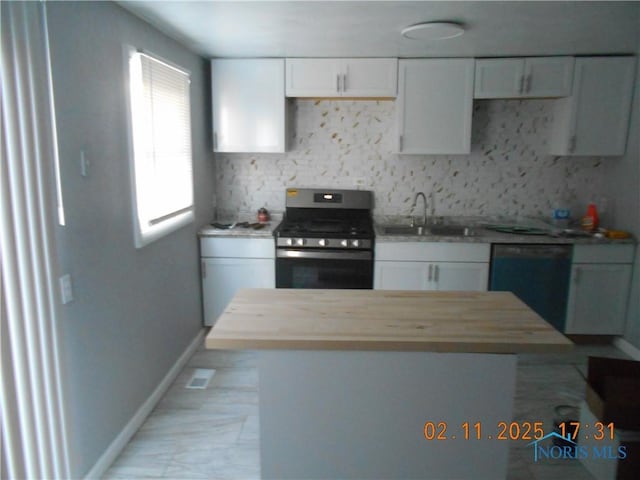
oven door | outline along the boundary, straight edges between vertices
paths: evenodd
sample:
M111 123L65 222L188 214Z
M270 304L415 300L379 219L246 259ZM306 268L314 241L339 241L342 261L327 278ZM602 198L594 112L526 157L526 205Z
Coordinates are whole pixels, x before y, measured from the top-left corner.
M373 289L373 251L318 250L276 249L276 288L342 289Z

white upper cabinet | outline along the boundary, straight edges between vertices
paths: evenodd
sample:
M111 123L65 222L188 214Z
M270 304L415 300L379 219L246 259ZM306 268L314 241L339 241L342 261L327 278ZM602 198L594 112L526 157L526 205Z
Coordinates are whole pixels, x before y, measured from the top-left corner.
M470 152L474 81L474 61L471 57L460 59L408 59L399 61L399 79L397 104L398 152L405 154L466 154Z
M625 152L632 99L635 68L635 57L577 57L575 63L572 96L556 101L550 146L550 153L558 155L587 156L620 156Z
M475 73L474 98L508 98L519 97L523 83L524 59L512 58L508 59L477 59L475 65Z
M571 89L574 65L574 57L531 57L529 58L512 58L480 59L476 60L476 72L474 97L479 99L498 98L564 97L571 94Z
M337 59L291 58L286 60L286 97L395 97L397 93L397 58L361 58L355 59L343 58Z
M286 97L330 97L339 96L339 90L341 78L340 60L336 59L288 59L286 61Z
M213 142L214 152L284 152L286 148L286 112L284 59L213 59L211 63L212 85Z
M344 59L342 64L343 70L342 95L349 97L390 97L395 98L397 95L397 59L393 58L364 58L362 59Z

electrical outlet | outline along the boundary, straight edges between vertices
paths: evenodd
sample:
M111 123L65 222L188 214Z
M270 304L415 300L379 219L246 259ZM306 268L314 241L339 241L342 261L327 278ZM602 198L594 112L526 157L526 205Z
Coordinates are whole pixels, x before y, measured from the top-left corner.
M59 278L61 296L62 304L66 304L70 303L73 299L73 294L71 278L70 274L67 274Z

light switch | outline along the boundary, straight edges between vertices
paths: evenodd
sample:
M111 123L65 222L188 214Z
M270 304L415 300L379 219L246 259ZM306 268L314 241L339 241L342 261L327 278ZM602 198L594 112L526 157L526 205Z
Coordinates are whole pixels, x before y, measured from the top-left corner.
M61 299L63 304L67 304L73 300L73 295L71 277L69 274L67 274L59 278L61 295Z
M82 177L87 177L90 164L90 163L86 158L84 150L80 150L80 172Z

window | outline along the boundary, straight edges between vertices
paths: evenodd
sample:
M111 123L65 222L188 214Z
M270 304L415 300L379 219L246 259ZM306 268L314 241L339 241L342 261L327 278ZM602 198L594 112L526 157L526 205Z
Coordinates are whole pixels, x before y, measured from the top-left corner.
M136 248L141 247L193 221L193 186L190 115L190 79L188 73L167 63L142 52L132 51L129 58L131 127L132 139L132 181L134 193L134 227Z

